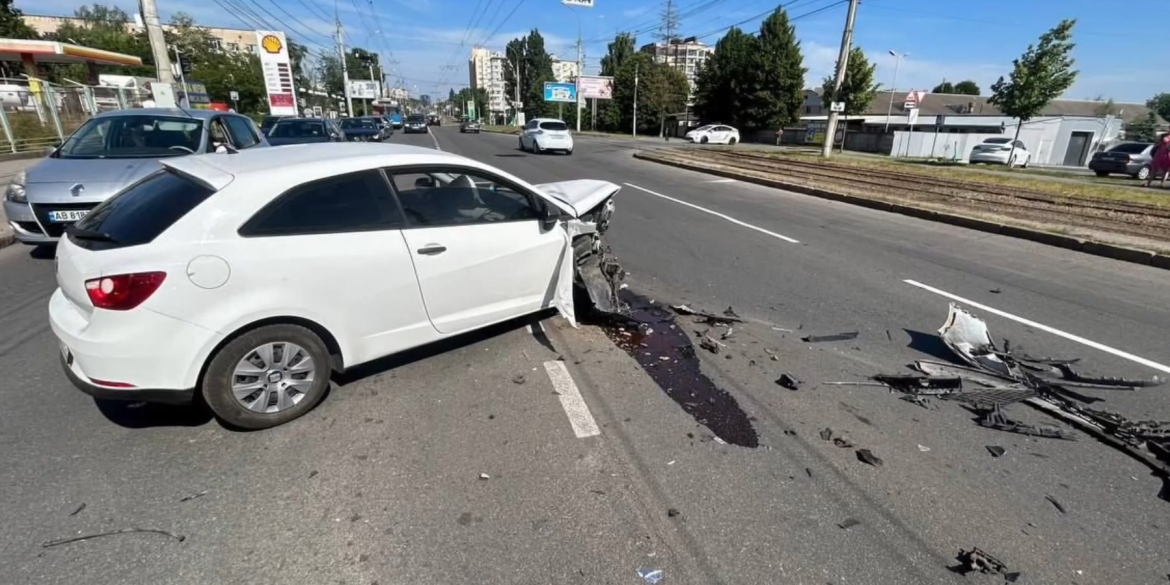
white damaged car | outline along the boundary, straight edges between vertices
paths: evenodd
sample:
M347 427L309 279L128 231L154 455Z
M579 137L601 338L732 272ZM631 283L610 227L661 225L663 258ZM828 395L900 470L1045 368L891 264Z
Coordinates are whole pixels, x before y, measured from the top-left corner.
M600 239L612 216L617 185L595 179L533 185L488 165L448 153L400 145L311 144L161 160L163 168L121 191L68 230L57 248L56 267L58 286L50 301L50 318L64 371L74 385L96 398L187 403L199 392L222 421L240 428L267 428L295 419L311 409L325 394L332 372L554 306L573 322L573 287L582 284L599 310L616 311L621 268L607 255Z

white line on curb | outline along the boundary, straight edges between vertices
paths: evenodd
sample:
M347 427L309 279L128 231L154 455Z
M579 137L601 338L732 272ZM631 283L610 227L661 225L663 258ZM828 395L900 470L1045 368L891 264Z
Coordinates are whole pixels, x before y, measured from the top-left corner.
M790 243L799 243L798 240L746 223L742 221L718 212L684 201L652 191L630 183L624 183L625 185L655 196L684 205L721 218L735 224Z
M561 360L545 361L544 366L555 389L559 396L560 402L568 417L574 432L578 438L582 438L599 435L600 431L566 366Z
M903 280L908 284L944 297L963 303L970 306L1070 340L1163 372L1170 373L1170 366L1165 365L1067 332L973 301L913 280Z
M720 179L705 181L707 183L734 183L738 182L738 179L724 178Z

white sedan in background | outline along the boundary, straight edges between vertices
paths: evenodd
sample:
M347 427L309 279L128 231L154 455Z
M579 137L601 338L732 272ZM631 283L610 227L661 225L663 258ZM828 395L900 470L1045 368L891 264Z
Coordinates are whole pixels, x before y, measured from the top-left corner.
M1009 167L1021 166L1027 168L1030 161L1031 155L1021 141L1005 138L988 138L982 143L975 146L969 159L971 163L978 163L1009 164L1008 157L1012 156ZM1012 151L1014 141L1014 154Z
M102 203L69 230L56 249L57 288L48 309L65 373L75 386L96 398L187 403L199 392L217 416L231 426L253 429L272 427L303 415L325 396L332 372L554 306L573 320L573 288L583 286L600 310L614 309L621 270L605 252L600 239L612 216L618 185L598 180L576 180L534 186L490 166L452 154L409 146L341 143L299 145L160 160L162 168Z
M534 153L542 153L559 150L571 156L574 146L574 142L568 126L564 121L556 119L547 119L537 118L529 121L522 130L519 137L519 148L523 151L530 151Z
M695 143L705 144L709 143L734 145L740 141L739 131L731 126L717 125L706 125L687 132L685 136L686 140Z

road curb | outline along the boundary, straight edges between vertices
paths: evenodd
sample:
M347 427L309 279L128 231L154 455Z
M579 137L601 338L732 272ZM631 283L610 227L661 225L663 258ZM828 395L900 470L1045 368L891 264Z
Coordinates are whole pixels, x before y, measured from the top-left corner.
M843 194L772 179L767 179L702 164L679 161L640 151L633 154L634 158L674 167L723 177L873 209L897 213L917 218L1030 241L1116 260L1170 270L1170 255L1110 244L1086 240L1051 232L1005 224L914 206Z

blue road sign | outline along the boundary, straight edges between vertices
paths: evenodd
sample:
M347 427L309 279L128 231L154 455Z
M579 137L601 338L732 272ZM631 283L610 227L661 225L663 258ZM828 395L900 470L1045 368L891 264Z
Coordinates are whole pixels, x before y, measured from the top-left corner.
M576 85L572 83L545 82L544 87L544 94L543 99L547 102L558 102L575 103L577 99Z

